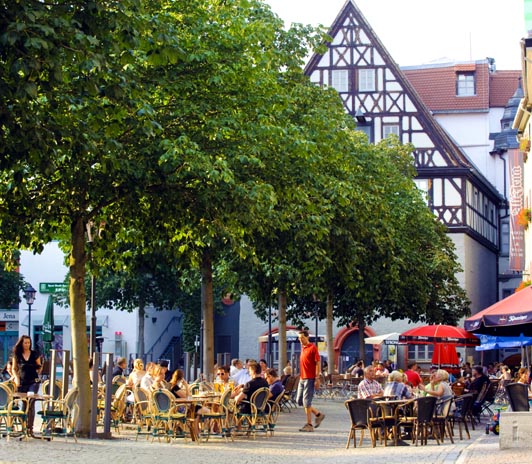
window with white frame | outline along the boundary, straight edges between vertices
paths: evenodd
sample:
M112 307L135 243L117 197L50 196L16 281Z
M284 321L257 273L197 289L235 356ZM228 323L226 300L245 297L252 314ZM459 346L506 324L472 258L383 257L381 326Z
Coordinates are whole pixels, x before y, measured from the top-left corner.
M434 349L433 344L428 345L408 345L408 360L413 361L426 362L432 360L433 350Z
M346 92L349 90L348 83L348 70L333 70L331 73L331 86L339 92Z
M428 204L429 192L428 193L429 188L429 184L428 179L414 179L414 182L417 187L421 192L426 204Z
M368 92L376 90L376 84L375 69L368 68L358 69L358 91L363 92Z
M388 136L392 134L398 137L399 137L399 125L397 124L384 124L383 127L383 138L387 138Z
M472 72L463 73L457 73L456 90L456 96L475 96L475 74Z

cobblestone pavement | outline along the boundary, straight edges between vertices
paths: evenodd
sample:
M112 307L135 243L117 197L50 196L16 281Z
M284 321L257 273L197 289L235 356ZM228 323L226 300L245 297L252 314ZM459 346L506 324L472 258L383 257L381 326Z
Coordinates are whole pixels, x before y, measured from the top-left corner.
M218 437L212 437L209 442L199 444L177 440L170 444L162 442L151 442L142 437L136 442L134 431L123 431L110 440L97 440L79 439L77 444L71 439L57 438L50 442L33 439L26 441L0 439L0 463L71 463L76 462L96 464L115 464L141 462L174 462L178 460L187 464L203 464L207 462L226 464L253 464L257 463L284 464L295 462L307 464L329 462L334 464L353 463L361 464L381 462L388 464L398 463L451 464L500 464L507 461L513 464L530 462L530 450L499 450L498 437L492 434L486 436L484 424L472 431L471 440L459 440L457 435L453 446L447 439L441 446L430 440L427 446L414 446L386 447L379 445L373 449L367 437L362 447L345 449L349 426L349 419L342 402L319 400L314 405L327 415L321 426L312 433L304 433L297 430L306 422L302 407L280 415L274 437L266 437L259 433L256 440L238 436L233 443L226 443Z

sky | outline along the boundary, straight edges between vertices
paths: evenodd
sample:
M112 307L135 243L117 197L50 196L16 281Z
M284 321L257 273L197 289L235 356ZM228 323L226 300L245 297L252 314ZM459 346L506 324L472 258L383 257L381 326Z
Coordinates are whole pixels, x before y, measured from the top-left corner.
M489 57L494 58L497 69L521 70L520 40L526 36L523 0L354 0L356 4L395 61L401 66L409 66L440 62L480 60ZM345 4L347 0L264 0L272 9L288 25L294 22L306 24L330 26Z

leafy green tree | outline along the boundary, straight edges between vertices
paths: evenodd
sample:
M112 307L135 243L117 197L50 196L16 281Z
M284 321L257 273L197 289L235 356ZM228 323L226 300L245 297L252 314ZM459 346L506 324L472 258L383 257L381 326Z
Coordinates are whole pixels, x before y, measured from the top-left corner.
M123 231L121 217L147 205L142 203L147 191L155 190L165 175L159 162L160 152L146 149L153 144L161 144L155 136L158 128L151 105L152 97L146 77L151 55L161 50L161 44L150 37L163 34L168 49L178 54L177 37L164 32L172 29L171 22L157 24L158 18L143 9L142 3L134 0L94 2L79 1L63 2L13 2L4 0L0 4L0 229L2 250L7 257L14 249L27 248L39 253L48 241L59 238L69 258L72 345L74 365L74 383L80 390L80 434L89 431L89 387L85 308L86 304L85 277L87 258L85 227L91 221L106 221L108 238L95 243L94 254L101 269L112 264L116 242L113 238Z
M16 307L20 301L20 292L24 289L25 285L23 276L17 271L8 270L11 266L6 266L0 261L0 307L5 308L11 308Z

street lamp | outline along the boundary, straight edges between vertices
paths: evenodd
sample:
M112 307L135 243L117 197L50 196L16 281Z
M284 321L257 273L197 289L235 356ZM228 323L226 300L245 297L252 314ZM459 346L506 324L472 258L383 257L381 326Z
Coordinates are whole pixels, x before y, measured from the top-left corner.
M315 340L316 346L318 349L318 332L319 312L319 301L316 296L317 295L313 295L314 306L313 310L315 318Z
M32 284L28 284L25 288L23 292L24 292L24 298L26 301L28 305L28 336L31 340L31 307L35 300L36 293L37 293L35 289L30 285Z
M89 351L91 358L93 354L96 350L96 328L97 330L96 321L96 294L95 296L96 288L96 280L94 275L94 271L92 269L91 274L90 304L91 308L90 330L89 345ZM93 248L93 244L94 238L92 232L93 222L89 221L86 225L87 241L88 241L89 251L91 262L92 260Z

